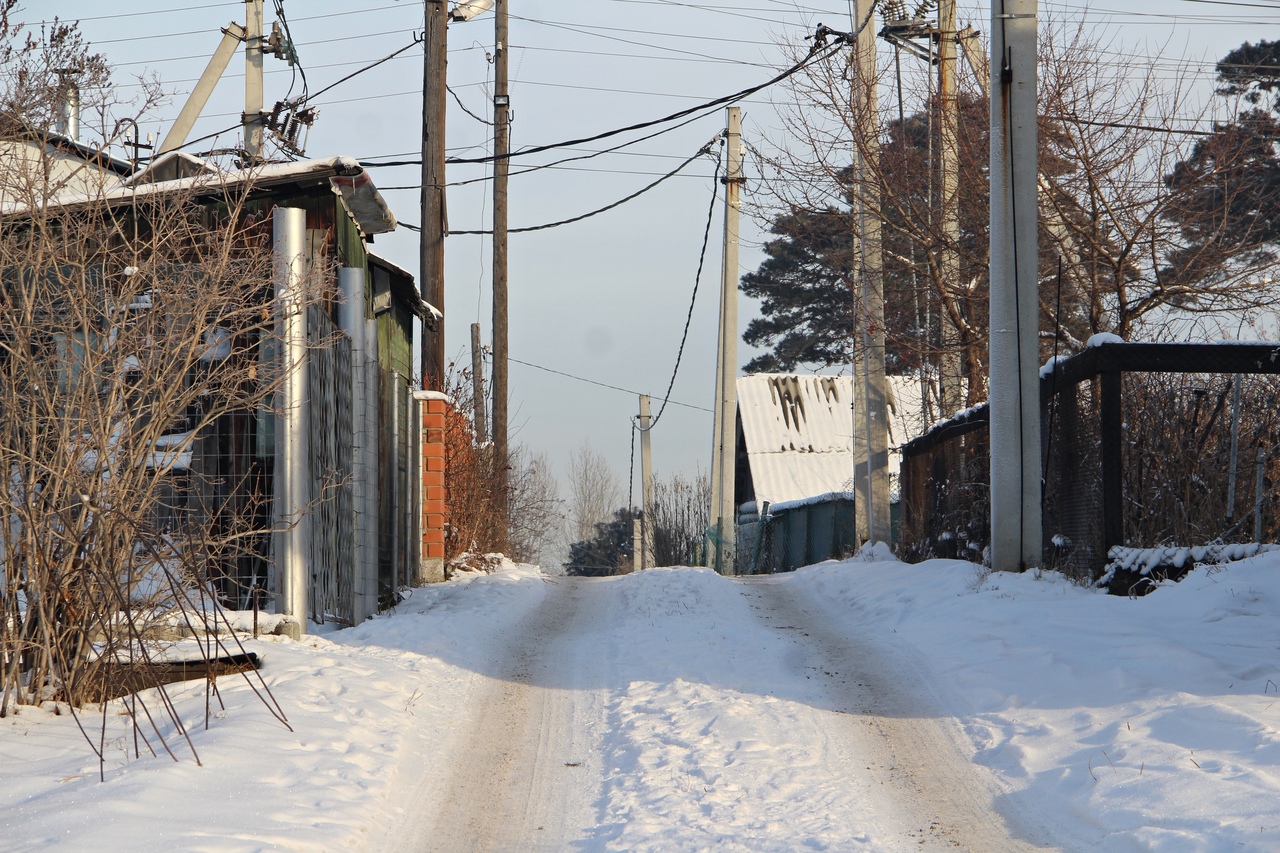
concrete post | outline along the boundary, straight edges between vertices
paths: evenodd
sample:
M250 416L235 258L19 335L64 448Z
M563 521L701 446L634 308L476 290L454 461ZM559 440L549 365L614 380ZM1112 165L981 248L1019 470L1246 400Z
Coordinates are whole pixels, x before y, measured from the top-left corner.
M992 568L1015 572L1042 564L1039 360L1038 333L1037 173L1037 0L993 0L991 13L990 144L990 423Z

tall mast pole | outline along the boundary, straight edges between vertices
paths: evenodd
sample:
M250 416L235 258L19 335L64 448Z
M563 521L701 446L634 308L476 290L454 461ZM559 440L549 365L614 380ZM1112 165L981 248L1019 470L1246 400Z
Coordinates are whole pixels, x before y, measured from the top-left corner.
M725 217L722 262L722 283L718 340L714 450L713 455L711 521L715 538L709 564L720 574L734 573L736 427L737 317L737 300L739 249L739 218L741 203L741 188L745 180L742 173L741 110L736 106L727 109L727 169L722 181L725 186Z
M1038 316L1037 113L1037 0L993 0L991 9L990 148L990 422L992 569L1003 571L1017 571L1041 565L1042 541Z
M866 449L866 465L862 471L855 471L859 538L865 542L890 542L887 454L888 445L883 283L882 270L882 240L879 163L879 128L877 95L876 30L872 0L856 0L855 29L864 17L873 16L857 35L852 100L854 104L858 192L857 207L859 238L859 293L857 319L859 342L854 354L855 400L855 448L860 442Z
M494 461L497 479L496 509L499 522L499 537L504 548L508 526L508 346L508 322L507 191L509 168L509 140L508 41L508 0L497 0L495 7L494 173L493 190L492 280L493 302L492 337L493 354L492 377L492 426Z
M245 108L242 118L245 152L250 163L262 162L263 156L263 0L246 0L245 71Z
M446 37L448 18L445 0L426 0L425 4L421 175L420 290L423 300L443 312L445 307L444 280L444 246L447 223L445 188L445 160L447 41ZM420 356L423 388L443 391L444 375L444 323L440 320L433 335L423 325Z
M939 129L940 221L943 239L938 260L942 285L949 298L945 302L954 303L954 295L960 292L959 214L958 181L959 162L958 145L959 107L957 73L957 25L956 0L939 0L939 89L938 99ZM939 400L942 417L950 417L963 407L961 395L963 383L962 356L959 347L959 329L945 308L940 318L941 348L939 363Z

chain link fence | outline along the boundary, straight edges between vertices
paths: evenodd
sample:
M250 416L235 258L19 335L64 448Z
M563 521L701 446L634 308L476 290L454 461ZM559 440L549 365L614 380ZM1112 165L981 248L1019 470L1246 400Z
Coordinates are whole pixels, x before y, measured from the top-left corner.
M1276 404L1280 389L1280 344L1119 344L1096 346L1045 371L1041 382L1044 564L1083 580L1099 577L1114 546L1143 548L1275 540L1280 531L1273 505L1280 461L1272 451L1280 437L1280 416ZM984 562L990 535L988 412L985 405L964 413L903 447L902 480L903 524L902 554L911 561L944 556Z

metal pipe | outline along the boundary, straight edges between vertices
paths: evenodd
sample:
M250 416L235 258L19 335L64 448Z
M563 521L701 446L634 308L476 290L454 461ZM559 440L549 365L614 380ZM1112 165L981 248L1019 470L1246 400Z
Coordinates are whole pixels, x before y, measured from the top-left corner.
M275 508L276 566L280 611L295 618L299 633L305 633L309 598L309 575L307 563L309 487L308 458L307 386L305 292L305 210L298 208L275 207L273 211L275 297L278 311L282 377L276 436L276 501Z

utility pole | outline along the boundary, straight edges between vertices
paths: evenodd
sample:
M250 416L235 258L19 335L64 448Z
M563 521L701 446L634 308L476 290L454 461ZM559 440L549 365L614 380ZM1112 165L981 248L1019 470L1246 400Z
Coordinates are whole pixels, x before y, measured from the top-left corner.
M957 66L957 0L940 0L938 10L938 64L939 86L938 103L939 127L940 219L943 239L938 260L944 292L953 295L960 291L960 236L958 187L959 157L958 146L959 108ZM942 417L950 417L962 408L963 369L959 343L959 328L945 309L940 317L941 347L939 362L939 402Z
M642 555L641 568L649 568L654 565L653 550L654 533L653 518L653 484L650 430L651 420L649 395L639 395L639 427L641 435L642 503Z
M488 434L484 393L483 362L480 325L474 322L471 326L471 352L473 395L473 418L477 444L482 445L488 441Z
M857 318L860 340L854 354L855 400L855 448L860 441L866 448L866 466L860 473L855 467L859 538L865 542L890 542L888 470L887 380L885 370L885 335L879 181L879 129L876 81L876 27L874 19L874 0L857 0L854 24L871 15L857 37L852 100L854 104L858 181L859 265L858 276L860 283Z
M495 9L494 169L493 192L492 278L493 304L492 337L493 361L491 382L492 386L492 422L494 463L497 475L496 509L499 522L499 543L505 549L509 510L508 491L508 322L507 191L509 167L509 155L508 26L508 0L496 0Z
M444 246L447 223L445 187L445 157L447 42L448 15L445 0L425 0L421 176L420 289L423 300L444 312ZM444 323L440 322L434 334L429 334L424 323L421 340L422 387L434 390L443 390L445 366L444 351Z
M1039 360L1038 356L1037 135L1037 0L993 0L991 9L990 146L990 428L992 568L1002 571L1019 571L1040 565L1042 557Z
M734 570L734 545L736 518L735 489L736 439L737 303L739 244L739 220L742 186L745 182L742 172L741 112L739 107L728 107L727 112L727 171L721 180L725 186L725 216L722 261L722 283L719 324L714 449L712 460L712 503L710 515L714 538L714 555L709 554L709 565L721 574L732 574Z
M245 151L250 164L262 162L263 155L263 0L245 0L246 6L245 50L245 108L242 118Z

